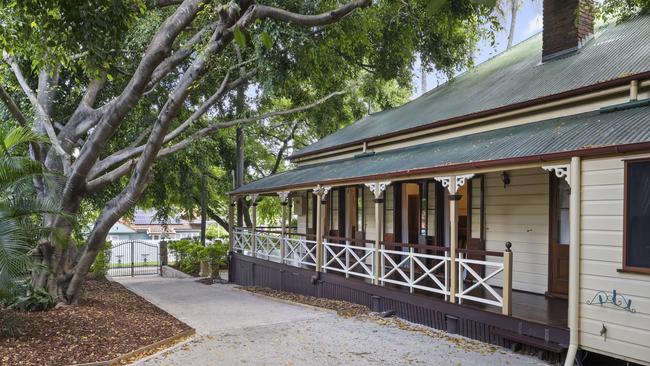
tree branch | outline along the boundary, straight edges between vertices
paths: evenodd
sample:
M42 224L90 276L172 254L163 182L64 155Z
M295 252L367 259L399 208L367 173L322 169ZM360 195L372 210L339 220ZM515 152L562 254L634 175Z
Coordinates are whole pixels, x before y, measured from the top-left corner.
M298 126L298 122L294 122L292 126L289 134L286 139L282 140L282 144L276 156L275 162L271 172L271 175L277 172L282 161L286 150L290 141L293 140L296 131Z
M161 149L157 155L156 159L165 157L185 148L194 142L204 137L221 129L265 119L304 111L319 105L332 98L347 93L344 91L336 91L310 104L283 111L276 111L252 117L236 119L231 121L215 124L202 129L189 136L183 140L171 146ZM124 176L128 174L138 161L140 159L136 157L125 162L116 168L98 177L94 178L87 183L87 190L91 192L96 192L115 182Z
M23 127L29 127L29 122L13 99L6 91L2 85L0 85L0 98L4 103L7 107L9 111L14 117L19 124Z
M342 95L346 93L346 91L338 91L329 94L326 96L310 104L282 111L276 111L251 117L235 119L230 121L218 123L209 126L197 131L183 140L173 145L161 150L158 157L163 157L173 153L186 147L192 143L210 134L222 129L238 125L244 125L256 121L304 111L315 107L336 96Z
M316 15L307 15L295 13L283 9L262 5L255 5L252 16L260 20L271 19L305 27L320 26L330 24L339 20L352 12L357 8L367 7L371 5L371 0L354 0L334 10Z
M176 67L182 63L188 57L195 52L194 46L201 41L203 37L216 29L218 22L212 22L201 29L193 36L179 49L159 64L153 72L150 80L146 87L147 91L142 95L146 96L154 91L158 83Z
M19 125L25 128L31 128L29 122L13 99L7 92L1 84L0 87L0 97L7 107L10 112L14 117L17 121ZM42 157L40 153L40 148L36 142L30 142L30 151L34 160L42 162Z
M3 59L11 68L20 86L35 110L36 114L41 122L50 141L58 154L65 158L69 155L66 152L61 146L51 123L49 114L46 111L44 107L39 101L37 96L28 84L18 64L10 55L3 51Z
M188 128L203 115L220 99L229 91L234 89L245 82L248 79L257 73L257 69L253 69L238 79L228 83L229 73L224 78L218 90L207 100L187 119L180 125L166 136L163 143L170 141L178 136ZM89 175L90 179L94 179L98 175L116 164L125 161L143 152L146 145L134 146L141 142L147 134L152 130L150 126L128 147L118 151L103 159L94 166Z

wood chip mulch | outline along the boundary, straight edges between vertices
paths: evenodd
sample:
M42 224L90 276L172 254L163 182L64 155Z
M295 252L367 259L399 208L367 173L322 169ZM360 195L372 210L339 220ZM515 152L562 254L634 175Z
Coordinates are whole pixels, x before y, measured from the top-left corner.
M106 361L188 331L190 327L117 283L104 280L88 280L84 285L84 297L79 305L59 307L48 311L25 313L0 309L0 323L7 321L18 323L12 335L0 336L0 365L64 365Z

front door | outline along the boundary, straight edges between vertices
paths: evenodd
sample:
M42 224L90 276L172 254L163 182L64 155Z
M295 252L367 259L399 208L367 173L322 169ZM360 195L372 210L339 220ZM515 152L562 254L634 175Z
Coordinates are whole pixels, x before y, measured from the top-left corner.
M551 173L550 184L550 204L549 271L549 283L547 296L566 297L568 292L569 274L569 212L570 188L564 179L558 179Z

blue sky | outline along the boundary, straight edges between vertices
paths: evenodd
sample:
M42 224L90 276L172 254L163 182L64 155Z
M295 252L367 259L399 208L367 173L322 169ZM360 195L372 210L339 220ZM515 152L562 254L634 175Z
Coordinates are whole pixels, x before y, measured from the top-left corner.
M524 0L521 8L518 14L515 29L514 45L541 31L542 29L542 0ZM489 42L482 42L479 46L475 61L477 64L482 62L499 53L504 51L507 45L507 31L509 28L510 15L506 13L506 19L503 25L504 30L497 34L496 44L493 48ZM419 70L419 63L416 62L413 83L415 87L413 98L422 94ZM427 79L427 89L430 90L436 87L439 83L444 82L444 78L440 78L434 73L429 73Z

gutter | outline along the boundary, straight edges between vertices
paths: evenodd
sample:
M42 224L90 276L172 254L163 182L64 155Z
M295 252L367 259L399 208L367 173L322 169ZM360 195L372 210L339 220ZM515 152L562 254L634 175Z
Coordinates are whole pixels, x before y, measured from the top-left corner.
M637 93L642 80L650 78L650 71L630 75L620 78L614 79L559 93L491 109L454 117L425 124L406 129L345 143L327 147L301 154L293 154L288 159L292 161L310 156L351 147L366 143L385 139L410 133L470 120L485 117L538 105L541 103L551 102L588 93L595 92L605 89L624 85L630 88L630 94L633 96L635 85Z
M492 168L515 164L540 163L572 158L577 156L582 157L615 154L620 154L644 151L650 150L650 141L620 145L614 145L543 154L478 162L470 162L443 166L422 168L363 176L336 179L320 181L312 181L299 184L278 186L261 189L246 190L238 192L230 191L228 195L238 196L256 193L275 193L279 191L308 189L313 188L318 184L327 185L341 185L368 180L374 180L391 179L421 174L434 174L448 172L455 172L483 168Z

